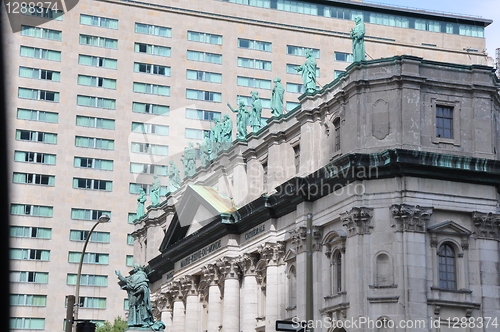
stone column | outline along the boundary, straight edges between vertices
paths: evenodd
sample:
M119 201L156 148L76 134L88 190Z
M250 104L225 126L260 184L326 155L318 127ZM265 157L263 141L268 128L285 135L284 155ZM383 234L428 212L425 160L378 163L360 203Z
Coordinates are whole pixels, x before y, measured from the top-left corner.
M214 264L210 264L202 268L202 271L206 282L209 286L208 297L208 313L207 332L219 332L219 328L222 324L221 317L222 317L221 292L218 284L220 275L217 266Z
M180 281L173 281L171 288L171 292L173 300L173 304L172 331L177 332L185 332L185 309L184 305L182 292L181 285Z
M159 297L155 300L155 304L156 308L160 311L160 319L165 325L165 330L166 332L170 332L172 329L172 300L170 294L171 293L162 292Z
M197 280L197 276L187 275L181 279L183 295L185 299L185 305L186 309L185 318L185 331L198 331L198 321L200 316L198 303Z
M267 265L266 270L266 303L265 326L266 331L273 331L275 328L275 323L278 318L278 312L280 304L278 300L279 296L278 292L279 288L278 279L278 264L280 264L284 253L284 244L280 242L278 243L267 243L259 249L262 258L266 260Z
M222 322L223 332L239 332L240 330L240 269L237 263L237 258L225 258L218 262L219 270L222 278L224 278L224 298Z
M241 332L254 332L256 325L256 318L258 315L258 307L257 309L258 301L257 296L258 288L255 269L258 258L256 254L251 254L245 253L239 260L239 264L244 276L243 279L243 306L241 324Z

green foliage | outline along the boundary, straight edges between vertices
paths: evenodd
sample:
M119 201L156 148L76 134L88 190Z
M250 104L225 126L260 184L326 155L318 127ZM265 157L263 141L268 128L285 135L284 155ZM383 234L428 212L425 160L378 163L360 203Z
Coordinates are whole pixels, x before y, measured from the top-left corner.
M117 316L119 317L116 317L113 324L109 323L111 322L106 321L96 329L96 332L124 332L124 331L128 326L126 319L125 321L121 316Z

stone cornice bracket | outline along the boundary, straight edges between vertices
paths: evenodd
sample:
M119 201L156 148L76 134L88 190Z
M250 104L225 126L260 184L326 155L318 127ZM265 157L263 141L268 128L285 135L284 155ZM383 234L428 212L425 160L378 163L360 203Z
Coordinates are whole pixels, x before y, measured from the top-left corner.
M183 296L186 297L192 295L197 295L198 293L197 289L198 287L198 277L194 275L184 275L180 280Z
M371 223L373 215L373 208L361 207L354 207L349 211L339 214L343 225L346 229L349 236L358 235L369 234L372 228Z
M230 279L239 279L242 273L239 265L238 258L234 257L225 257L219 260L218 260L216 264L217 264L221 278L221 280Z
M430 220L433 211L433 207L423 207L416 205L416 206L405 204L398 204L390 206L390 211L392 216L395 220L397 225L397 231L404 232L425 232L427 224Z
M219 271L217 265L215 264L209 264L203 267L202 268L203 278L205 282L209 285L214 285L218 284L220 277Z
M277 241L276 243L266 243L259 247L259 252L261 256L266 262L267 266L272 265L276 265L282 262L285 252L285 243L281 241Z
M245 276L248 275L255 275L256 273L256 265L258 261L258 254L254 253L244 253L243 255L239 256L238 262L240 269Z
M500 220L500 214L488 213L482 213L476 211L472 213L472 219L474 226L474 233L476 238L500 240L499 236Z

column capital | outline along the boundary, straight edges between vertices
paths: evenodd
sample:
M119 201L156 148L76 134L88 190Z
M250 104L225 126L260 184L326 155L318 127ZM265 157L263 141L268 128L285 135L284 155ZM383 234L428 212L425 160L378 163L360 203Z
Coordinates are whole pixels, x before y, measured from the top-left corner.
M238 257L225 257L219 260L218 260L216 264L217 264L221 278L222 279L239 279L240 275L241 275L241 271L238 260Z
M472 212L472 220L474 225L475 231L475 236L478 238L499 240L500 216L500 214L495 214L491 212L489 213L483 213L475 211L476 212Z
M341 220L343 225L346 229L349 236L357 235L370 234L372 227L371 223L373 215L373 208L363 207L353 207L352 209L346 212L340 214Z
M197 295L198 293L197 286L198 288L198 276L192 275L184 275L180 280L181 287L184 298L185 297L192 295Z
M173 302L171 294L167 292L161 292L156 294L156 296L152 297L152 303L154 307L159 308L157 309L163 312L164 311L172 311L172 308Z
M255 275L256 263L257 265L258 259L258 254L256 253L243 253L245 254L239 256L238 263L242 272L245 276L248 275Z
M179 280L175 280L170 282L167 286L167 292L169 292L173 302L178 301L182 301L183 299L182 285L180 281Z
M220 272L218 267L217 264L208 264L204 266L203 266L201 270L202 270L203 276L204 281L209 285L216 285L219 283L220 279Z
M390 207L390 211L397 225L397 231L408 232L425 232L427 224L430 220L430 218L433 212L433 207L422 207L418 205L397 204Z
M271 243L267 242L259 247L259 252L262 260L263 258L266 262L267 266L271 265L275 265L279 264L284 256L285 252L285 242L279 241L275 243Z

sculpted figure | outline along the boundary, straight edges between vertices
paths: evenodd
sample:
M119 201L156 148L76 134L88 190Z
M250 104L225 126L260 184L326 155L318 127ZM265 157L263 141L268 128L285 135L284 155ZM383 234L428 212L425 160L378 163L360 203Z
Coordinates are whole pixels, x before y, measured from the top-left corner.
M212 154L211 159L215 159L220 151L221 151L221 146L220 148L222 137L221 123L220 123L219 119L214 119L214 125L211 129L210 132L211 148Z
M273 80L275 84L272 91L271 104L271 108L272 114L275 118L283 114L284 106L284 88L279 77L278 77Z
M189 142L187 148L185 148L183 157L185 158L180 160L183 162L184 170L184 176L191 176L195 174L196 170L196 152L194 146L192 142Z
M261 123L262 104L257 92L253 91L249 93L251 93L253 101L252 103L252 107L250 115L250 125L253 133L259 131L262 126Z
M174 192L180 188L182 182L180 176L180 172L172 160L170 160L170 169L168 174L169 178L169 191L173 193Z
M151 188L150 192L151 202L153 206L158 205L160 202L160 194L161 184L159 179L157 175L154 175L154 181Z
M222 124L222 141L225 142L232 142L232 121L228 115L226 114L223 119Z
M137 201L136 218L139 219L145 215L144 204L146 200L146 193L143 188L141 188L139 198L138 196Z
M211 141L209 136L210 136L208 132L205 132L204 137L204 138L201 144L197 143L198 147L199 145L200 153L201 165L204 167L208 165L210 163L212 150L211 147Z
M358 16L355 18L356 26L351 30L350 35L352 39L352 43L353 61L355 62L362 61L366 60L365 53L364 39L365 31L365 25L361 17Z
M150 300L149 281L147 275L139 264L136 264L133 270L129 276L125 277L121 275L120 271L115 271L115 273L118 277L121 288L127 291L129 303L129 311L127 323L129 327L139 327L150 328L156 331L164 330L164 324L161 322L155 322L153 316L152 305Z
M306 61L303 65L295 67L294 69L302 74L302 78L305 92L310 93L316 91L316 71L317 67L316 64L316 60L313 55L313 51L311 49L307 49L305 52L306 57Z
M238 102L239 106L237 110L233 109L229 103L227 103L227 105L231 110L233 112L237 113L237 120L236 118L237 125L237 139L245 139L247 134L247 125L249 113L246 109L244 101L240 99Z

